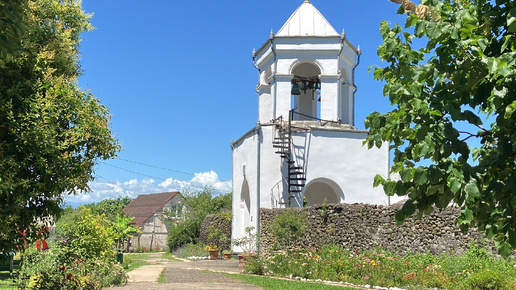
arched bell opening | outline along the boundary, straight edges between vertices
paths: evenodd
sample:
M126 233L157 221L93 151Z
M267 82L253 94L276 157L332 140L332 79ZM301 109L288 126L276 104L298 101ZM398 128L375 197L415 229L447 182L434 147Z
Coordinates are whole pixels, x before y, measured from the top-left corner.
M331 180L324 178L320 178L310 182L305 186L304 195L306 199L308 206L319 204L323 204L324 200L328 203L340 203L344 201L344 196L340 188L336 183Z
M308 62L300 63L295 66L292 71L293 77L291 81L291 90L292 100L291 98L292 109L299 113L294 115L294 120L315 120L316 118L320 118L320 96L321 82L319 78L321 71L315 64Z

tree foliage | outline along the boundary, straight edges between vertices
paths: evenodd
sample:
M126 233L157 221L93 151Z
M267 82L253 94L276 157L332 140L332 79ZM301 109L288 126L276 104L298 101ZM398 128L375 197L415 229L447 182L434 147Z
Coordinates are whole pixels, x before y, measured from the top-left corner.
M169 234L167 243L170 249L173 250L187 243L197 243L199 240L201 225L205 217L209 214L218 213L223 209L231 208L232 198L231 193L215 196L213 196L213 191L205 188L203 191L192 193L183 193L182 205L183 205L182 213L178 221L170 220Z
M27 1L25 0L3 0L0 4L0 54L5 53L15 53L20 47L20 43L24 30L23 19L25 16L25 12Z
M127 216L123 210L133 199L127 196L123 197L120 196L116 198L108 198L96 203L94 203L83 205L87 208L90 208L93 214L98 215L105 214L108 220L115 222L120 215L122 217Z
M414 12L415 6L400 5L399 13L409 10L404 29L399 25L391 26L383 20L380 29L384 41L378 49L378 55L387 63L386 67L374 69L374 78L385 82L384 93L395 108L390 112L381 114L376 112L366 118L366 127L371 131L366 143L370 148L374 146L380 147L384 141L389 142L394 155L391 173L401 176L399 181L387 180L380 176L375 177L375 186L382 184L387 195L407 196L408 200L395 216L398 223L418 211L419 216L432 212L434 205L441 209L453 202L462 209L457 222L462 230L475 226L486 233L488 237L496 237L496 244L501 254L507 256L516 245L516 125L516 94L516 2L509 0L488 1L484 0L454 1L446 0L422 0L424 11ZM479 145L471 148L472 141L476 141ZM492 124L482 124L489 119Z
M88 182L92 180L93 167L98 159L112 158L121 147L109 128L109 111L91 93L81 90L76 81L80 74L79 53L80 34L91 29L89 21L90 15L85 14L78 0L32 0L19 2L24 3L22 17L17 18L18 10L8 10L17 5L16 1L2 2L1 11L14 11L10 22L1 17L2 25L1 31L9 30L18 31L19 47L15 52L6 48L0 56L0 216L5 226L0 228L0 252L13 250L21 242L18 230L29 229L28 238L35 235L33 219L44 216L53 216L59 213L63 194L74 194L88 189ZM18 25L24 29L13 28L12 25Z

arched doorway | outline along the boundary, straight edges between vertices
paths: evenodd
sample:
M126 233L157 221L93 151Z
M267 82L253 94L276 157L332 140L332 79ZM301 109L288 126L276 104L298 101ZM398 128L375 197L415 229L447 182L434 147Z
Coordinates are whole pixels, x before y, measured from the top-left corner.
M323 204L325 197L328 203L340 203L344 201L344 195L342 191L338 185L330 179L323 178L319 178L311 181L305 186L304 195L306 199L308 206L319 204Z

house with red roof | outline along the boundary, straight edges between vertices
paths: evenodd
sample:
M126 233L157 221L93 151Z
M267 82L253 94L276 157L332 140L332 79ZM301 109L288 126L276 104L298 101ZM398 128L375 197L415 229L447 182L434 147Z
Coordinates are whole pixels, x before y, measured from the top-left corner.
M178 215L181 209L181 201L182 197L179 192L165 192L160 193L140 195L124 208L124 212L130 217L134 217L134 226L140 228L141 233L134 236L130 242L130 249L142 248L156 250L167 250L168 227L168 223L167 219Z

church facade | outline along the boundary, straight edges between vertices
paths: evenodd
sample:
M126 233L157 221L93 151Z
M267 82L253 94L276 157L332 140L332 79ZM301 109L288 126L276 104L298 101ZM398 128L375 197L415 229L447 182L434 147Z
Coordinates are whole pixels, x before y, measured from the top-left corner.
M373 188L373 178L377 174L387 177L389 170L389 155L388 146L369 150L362 145L368 134L366 130L357 130L354 122L355 82L355 71L360 59L360 49L353 46L344 33L339 34L313 5L306 0L292 15L276 34L271 32L267 41L257 50L253 52L253 63L259 73L257 90L258 94L258 120L255 127L231 144L233 160L233 210L232 239L244 237L246 227L252 227L259 233L259 208L281 208L320 204L326 199L328 203L353 203L388 204L388 199L381 187Z

